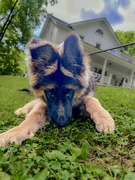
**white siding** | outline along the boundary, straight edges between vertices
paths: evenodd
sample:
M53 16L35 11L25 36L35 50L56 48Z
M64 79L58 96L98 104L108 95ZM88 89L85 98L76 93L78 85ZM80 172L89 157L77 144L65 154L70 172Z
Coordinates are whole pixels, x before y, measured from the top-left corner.
M82 25L74 25L73 27L79 35L83 36L84 37L84 41L88 43L94 45L92 46L96 46L96 42L97 43L101 44L101 49L106 49L111 48L119 45L118 44L116 41L115 41L113 36L111 32L109 31L104 22L100 21L102 22L92 22L86 23ZM96 29L101 29L103 31L103 35L101 35L95 31L97 31L98 30Z
M57 29L53 21L49 21L47 25L46 26L45 32L44 33L41 38L47 41L54 42L57 31Z
M53 43L60 44L61 44L68 35L69 35L70 31L69 29L68 31L68 29L61 26L57 25L57 33L55 38L55 42Z
M61 44L65 38L69 35L70 31L69 29L68 31L68 29L58 25L54 24L54 22L50 21L49 22L46 27L45 31L41 38L47 41L49 41L57 44Z

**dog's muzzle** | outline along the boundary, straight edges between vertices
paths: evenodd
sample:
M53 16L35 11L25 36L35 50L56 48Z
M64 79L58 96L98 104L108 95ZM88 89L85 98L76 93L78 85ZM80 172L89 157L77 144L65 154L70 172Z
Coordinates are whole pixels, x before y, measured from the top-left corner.
M52 119L52 122L57 125L57 126L63 128L61 127L65 127L69 122L70 120L70 116L69 118L61 117L57 119Z

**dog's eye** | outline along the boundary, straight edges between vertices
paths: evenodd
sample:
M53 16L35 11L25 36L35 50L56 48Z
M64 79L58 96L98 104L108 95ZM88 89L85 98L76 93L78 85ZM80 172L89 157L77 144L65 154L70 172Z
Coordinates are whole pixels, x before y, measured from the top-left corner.
M66 90L65 94L66 98L72 98L74 94L74 91L72 90Z
M51 98L54 98L55 97L54 93L50 92L48 92L48 96Z
M55 96L53 92L51 91L45 91L45 93L48 98L52 98L52 100Z
M70 98L71 96L71 94L69 92L65 94L67 98Z

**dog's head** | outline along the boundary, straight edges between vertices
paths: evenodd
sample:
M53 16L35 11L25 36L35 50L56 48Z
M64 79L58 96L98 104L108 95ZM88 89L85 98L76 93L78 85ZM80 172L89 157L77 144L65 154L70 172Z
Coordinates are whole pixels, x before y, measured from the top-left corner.
M74 97L76 92L82 89L83 85L81 81L82 76L85 68L83 62L83 52L79 38L76 34L72 33L67 38L61 46L57 46L48 42L37 39L32 39L29 43L29 47L31 55L30 72L30 82L33 88L36 95L44 100L47 104L49 116L52 121L56 124L61 127L65 126L69 121L72 115L72 105Z

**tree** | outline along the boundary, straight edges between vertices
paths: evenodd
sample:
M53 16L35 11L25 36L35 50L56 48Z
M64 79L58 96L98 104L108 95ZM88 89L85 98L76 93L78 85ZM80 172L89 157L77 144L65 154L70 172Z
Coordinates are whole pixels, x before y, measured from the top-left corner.
M135 31L124 31L126 32L122 31L116 31L116 33L118 37L119 38L121 43L123 44L127 44L130 43L135 42ZM125 47L125 49L126 53L134 57L135 57L135 45L133 45Z
M19 66L19 61L22 61L23 56L24 52L22 47L25 45L32 36L32 30L39 25L42 20L43 22L46 12L46 8L45 8L49 1L45 0L0 0L0 52L0 74L11 74L15 75L19 73L20 73ZM52 0L49 2L53 5L57 2L56 0Z

